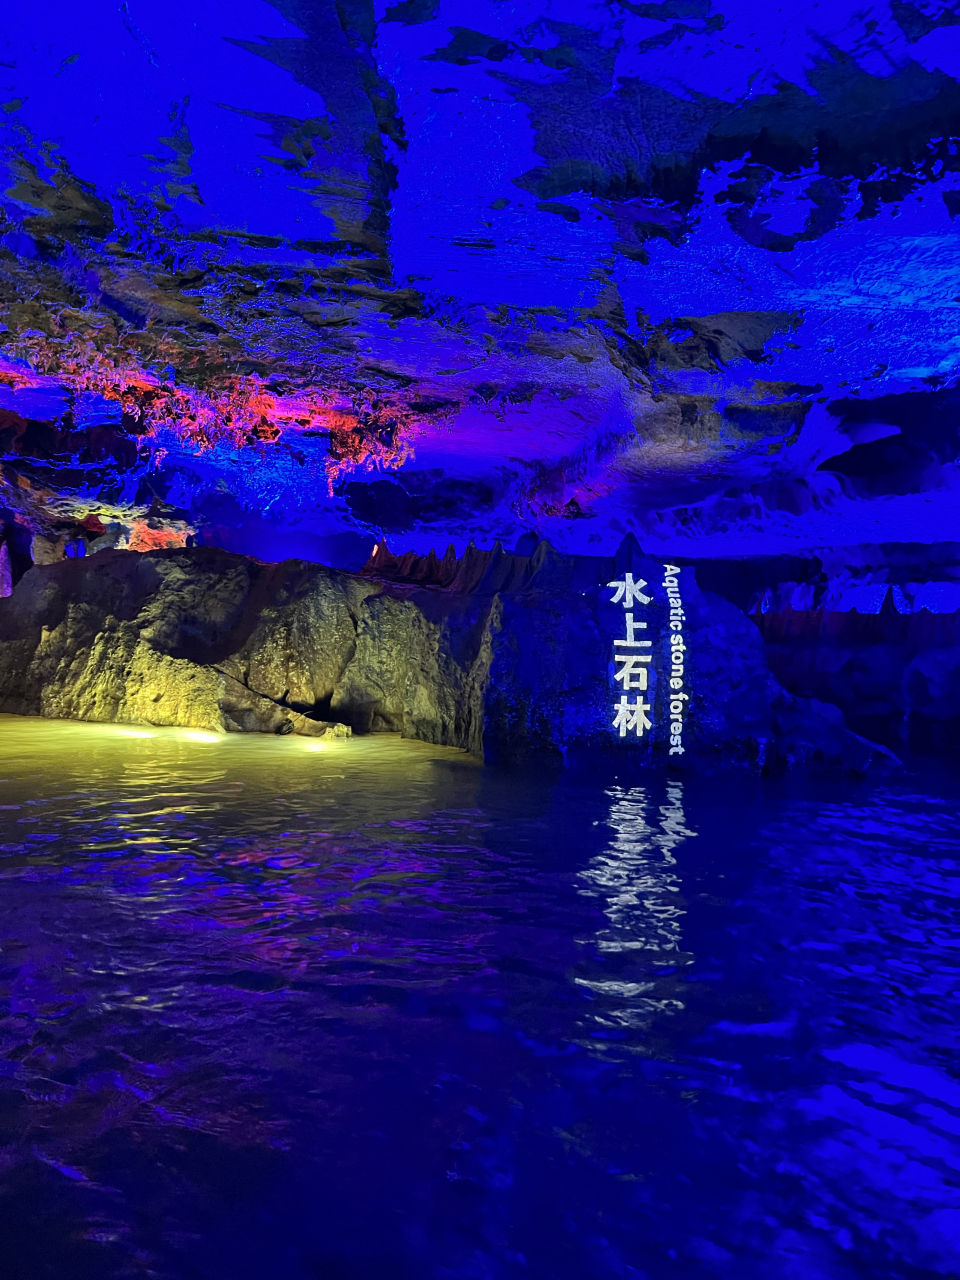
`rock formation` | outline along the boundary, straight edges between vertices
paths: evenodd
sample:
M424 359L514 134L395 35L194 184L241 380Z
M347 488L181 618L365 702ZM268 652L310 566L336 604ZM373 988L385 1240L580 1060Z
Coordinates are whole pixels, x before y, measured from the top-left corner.
M271 565L211 548L107 552L32 568L0 607L0 710L31 715L193 727L216 731L329 734L385 729L507 763L535 759L580 762L593 757L700 767L730 764L764 770L801 762L859 771L893 762L889 754L849 732L836 708L788 695L769 672L760 633L738 607L698 588L694 571L652 561L628 538L616 557L563 557L542 542L530 556L472 552L462 558L399 559L380 546L363 574L342 573L300 560Z
M688 568L681 593L701 644L684 751L757 759L813 752L813 721L786 697L815 698L885 745L955 743L960 719L952 627L932 605L940 549L957 537L960 348L957 344L960 74L950 5L897 2L877 10L795 6L765 29L748 1L594 5L460 8L460 0L240 2L192 24L157 0L144 0L135 22L125 6L51 30L43 6L14 6L0 42L0 600L15 588L4 705L71 715L193 717L215 727L389 726L498 757L609 741L609 696L618 664L640 685L645 665L602 657L609 620L596 586L626 534L648 550L635 571L664 594L662 565ZM533 541L569 557L483 585L475 548ZM913 547L909 572L862 561L863 547ZM384 538L411 554L405 568L384 562ZM381 559L357 576L374 540ZM425 554L451 542L453 560Z
M851 728L893 748L943 749L960 746L960 544L953 542L890 543L818 550L801 557L749 557L698 563L700 578L750 615L764 639L768 662L776 677L794 694L817 698L840 708Z
M311 0L211 11L204 27L147 0L135 22L121 5L94 22L51 31L42 6L15 9L0 65L0 524L13 572L97 545L147 550L195 541L278 561L292 556L358 569L372 540L384 535L421 551L439 543L509 544L529 530L568 554L612 554L627 530L666 555L709 556L860 542L952 538L957 476L956 216L960 211L959 86L950 5L895 3L880 16L825 5L784 10L775 31L756 26L756 6L739 0L714 13L709 2L574 7L563 21L549 5L460 12L460 0L388 5Z

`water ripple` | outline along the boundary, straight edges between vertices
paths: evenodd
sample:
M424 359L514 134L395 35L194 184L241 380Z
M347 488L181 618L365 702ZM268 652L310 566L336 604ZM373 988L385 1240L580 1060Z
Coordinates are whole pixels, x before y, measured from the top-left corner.
M111 729L2 718L0 751L0 1131L5 1193L0 1199L0 1228L10 1277L323 1280L604 1280L608 1277L774 1280L922 1279L960 1274L960 1084L957 1079L960 842L955 786L778 788L730 779L631 783L485 773L456 753L389 738L347 742L310 754L289 740L191 742L160 730L150 741L115 736Z

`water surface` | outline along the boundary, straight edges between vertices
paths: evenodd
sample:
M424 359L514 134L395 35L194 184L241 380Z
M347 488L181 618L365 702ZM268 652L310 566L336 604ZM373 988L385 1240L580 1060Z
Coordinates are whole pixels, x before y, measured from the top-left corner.
M960 1040L957 787L916 773L893 785L493 773L460 754L386 736L332 743L91 726L0 717L0 1275L5 1280L587 1280L733 1277L760 1280L960 1276Z

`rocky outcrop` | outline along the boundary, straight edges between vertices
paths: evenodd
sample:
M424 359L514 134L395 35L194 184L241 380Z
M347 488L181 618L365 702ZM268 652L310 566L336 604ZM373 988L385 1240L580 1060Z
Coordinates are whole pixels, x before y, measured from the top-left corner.
M479 641L470 648L478 613L469 596L444 597L441 613L410 603L402 587L387 595L369 580L297 561L272 566L210 548L137 553L108 551L87 559L67 560L31 569L0 608L0 706L8 712L99 721L142 722L226 731L317 734L392 729L431 741L480 750L479 728L470 719L476 704L473 656L484 666ZM460 662L444 657L455 650Z
M186 726L218 731L320 734L390 730L506 763L535 758L575 761L595 757L690 766L734 764L763 770L800 762L860 771L893 763L889 754L847 731L838 710L788 695L771 675L757 629L737 606L698 588L694 571L650 561L629 538L616 558L559 556L542 542L530 556L471 550L463 557L394 558L382 545L362 574L342 573L300 560L271 565L211 548L184 548L143 553L116 551L32 568L0 606L0 710L28 715Z
M756 557L696 563L698 576L747 612L763 638L770 668L786 689L799 696L821 699L840 708L849 727L896 748L905 743L920 749L960 746L960 543L942 542L933 544L883 543L821 550L808 556Z
M798 693L825 698L839 707L849 722L890 743L906 740L917 746L956 746L960 741L960 612L938 614L925 610L907 616L897 612L888 593L878 614L823 609L770 611L755 618L765 642L770 666L784 684Z

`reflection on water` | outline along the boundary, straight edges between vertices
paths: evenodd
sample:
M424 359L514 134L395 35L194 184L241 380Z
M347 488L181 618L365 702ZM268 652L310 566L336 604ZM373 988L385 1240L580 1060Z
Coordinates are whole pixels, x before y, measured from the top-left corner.
M776 1280L951 1277L960 1273L960 1125L956 788L852 787L781 790L737 780L622 780L487 773L461 754L397 740L192 739L183 732L0 719L0 1278L114 1280L153 1275L164 1280L604 1280L608 1277Z
M642 1029L656 1013L682 1009L682 1002L672 996L656 996L657 979L693 963L694 957L681 949L683 906L680 877L674 851L683 841L697 834L685 825L682 783L672 780L665 785L665 803L653 808L646 787L614 788L607 793L611 801L607 823L614 836L605 849L591 859L581 875L582 893L599 899L610 926L596 930L590 941L610 969L613 959L623 952L631 971L627 978L619 965L615 976L579 977L575 981L606 998L601 1010L594 1014L595 1021L602 1026Z

